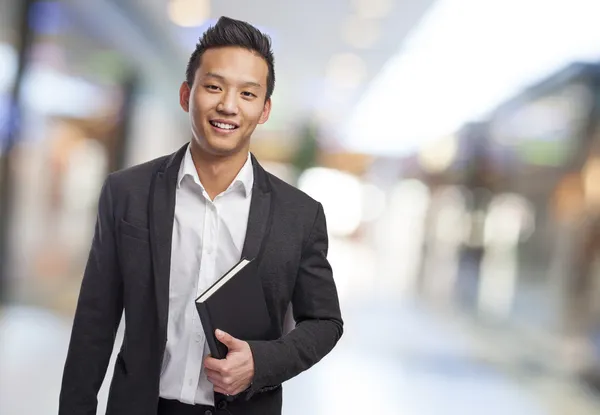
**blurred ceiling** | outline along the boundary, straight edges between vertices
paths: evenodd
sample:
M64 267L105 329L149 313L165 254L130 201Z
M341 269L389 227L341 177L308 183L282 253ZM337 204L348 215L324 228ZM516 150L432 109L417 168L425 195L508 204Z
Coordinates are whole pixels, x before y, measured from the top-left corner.
M307 0L300 2L265 0L241 0L213 1L210 5L210 19L194 29L179 27L171 21L167 12L168 0L122 0L114 3L130 15L136 16L142 31L156 40L156 48L172 54L174 48L178 56L169 58L173 73L183 81L185 63L198 38L206 27L222 15L250 22L271 35L276 59L276 89L273 97L274 105L271 119L264 128L277 131L289 131L308 118L317 115L325 128L336 130L349 114L369 83L378 73L387 60L400 49L403 40L435 0L362 0L331 0L325 1ZM375 15L370 18L357 18L365 14Z

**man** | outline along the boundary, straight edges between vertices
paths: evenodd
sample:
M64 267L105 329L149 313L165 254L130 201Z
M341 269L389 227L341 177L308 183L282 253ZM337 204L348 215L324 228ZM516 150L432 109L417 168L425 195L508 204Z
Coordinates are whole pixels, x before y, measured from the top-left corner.
M102 188L95 234L80 293L63 377L59 413L63 415L96 414L97 394L104 378L123 309L125 317L125 338L117 357L106 412L111 415L186 414L281 414L282 383L312 366L330 352L342 335L343 327L332 271L326 257L328 245L325 217L320 203L264 171L249 150L250 137L257 125L268 121L275 78L270 39L249 24L223 17L203 35L189 61L186 81L180 86L180 105L189 114L192 136L190 143L173 154L109 175ZM216 335L230 349L224 360L211 358L193 300L241 258L256 258L271 320L270 337L260 341L243 341L223 332ZM296 326L290 333L283 333L284 316L291 301Z

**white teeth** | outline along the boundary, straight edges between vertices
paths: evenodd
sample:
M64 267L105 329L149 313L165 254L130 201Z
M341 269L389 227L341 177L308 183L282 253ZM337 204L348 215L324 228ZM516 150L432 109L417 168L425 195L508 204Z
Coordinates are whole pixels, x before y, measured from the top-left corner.
M219 128L224 129L232 129L236 128L234 125L217 122L213 122L211 123Z

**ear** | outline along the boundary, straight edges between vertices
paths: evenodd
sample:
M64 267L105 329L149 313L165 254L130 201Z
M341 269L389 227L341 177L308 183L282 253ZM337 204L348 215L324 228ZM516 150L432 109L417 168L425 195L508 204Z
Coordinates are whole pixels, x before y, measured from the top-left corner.
M261 116L258 122L258 124L264 124L268 119L270 114L271 108L271 100L270 98L265 102L264 107Z
M186 112L189 112L189 103L191 91L189 86L186 81L185 81L181 84L179 93L180 97L180 105L182 109Z

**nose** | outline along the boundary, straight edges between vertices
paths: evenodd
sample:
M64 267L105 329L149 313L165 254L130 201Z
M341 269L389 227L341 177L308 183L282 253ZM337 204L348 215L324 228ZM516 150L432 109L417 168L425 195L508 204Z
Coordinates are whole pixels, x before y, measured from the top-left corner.
M221 100L217 107L217 111L218 111L224 114L231 115L236 115L238 111L238 107L237 103L236 94L234 91L228 91L222 95Z

